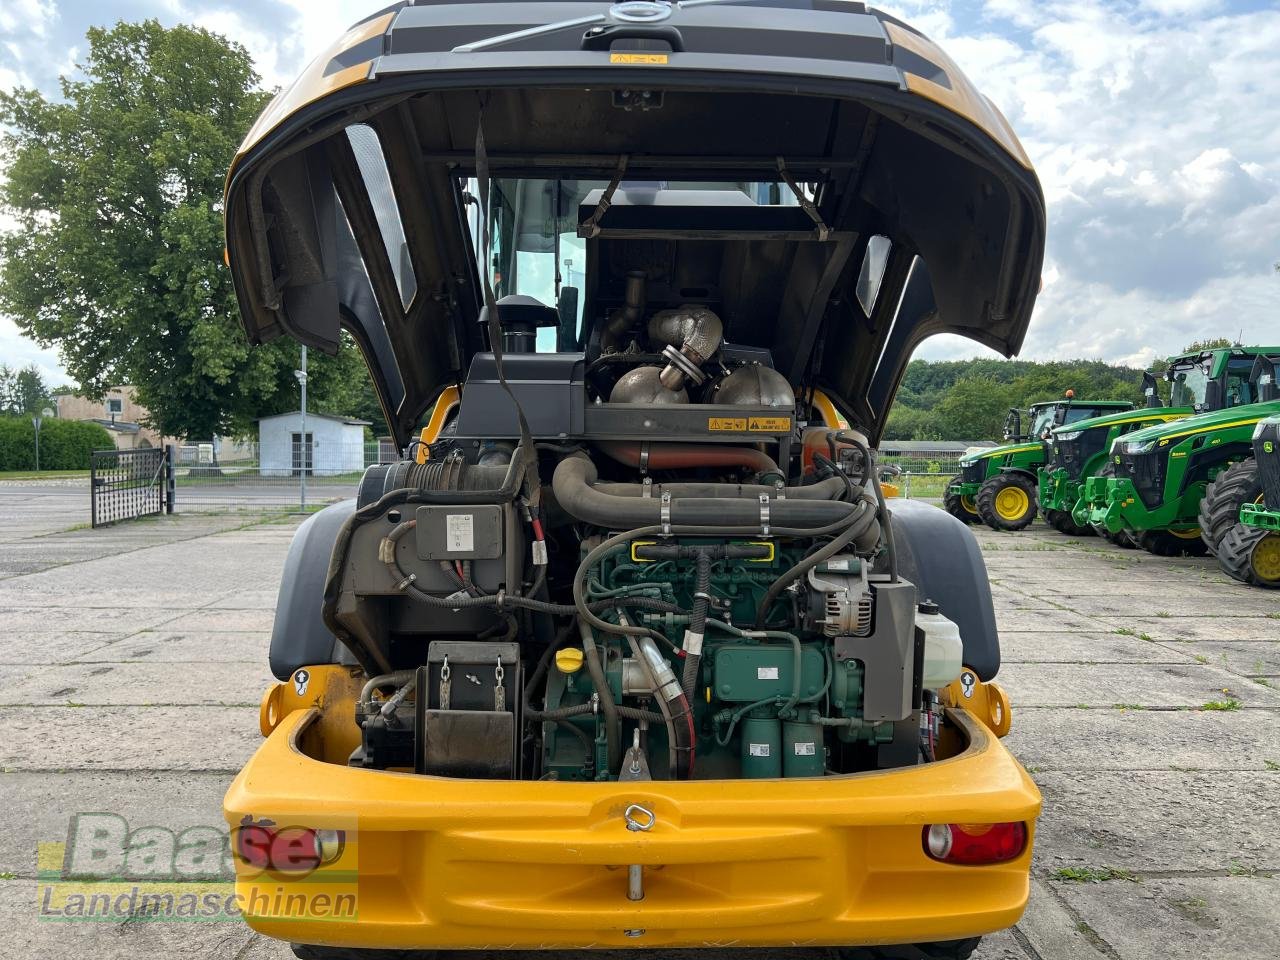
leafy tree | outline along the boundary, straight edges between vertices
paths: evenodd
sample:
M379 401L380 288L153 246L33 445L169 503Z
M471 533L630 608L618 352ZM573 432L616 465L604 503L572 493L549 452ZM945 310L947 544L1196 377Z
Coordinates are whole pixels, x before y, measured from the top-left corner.
M0 365L0 413L13 414L29 414L41 411L50 401L50 392L38 368L31 364L19 371L7 365Z
M937 406L934 417L941 436L948 439L963 439L974 440L999 437L1013 394L1010 387L985 374L975 374L958 379Z
M90 29L81 78L62 78L62 100L49 100L31 88L0 94L0 160L9 170L0 192L0 207L17 225L0 238L0 308L41 345L58 345L68 370L91 396L111 385L131 382L150 413L151 424L169 434L202 437L242 430L293 376L282 346L251 351L239 327L230 277L222 262L221 200L223 177L240 139L265 101L246 49L206 30L148 22Z

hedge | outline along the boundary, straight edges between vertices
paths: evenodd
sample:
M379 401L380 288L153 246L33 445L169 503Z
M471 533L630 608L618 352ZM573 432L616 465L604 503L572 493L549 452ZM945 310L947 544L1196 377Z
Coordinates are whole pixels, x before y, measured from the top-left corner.
M114 449L114 444L110 435L102 426L95 423L47 418L42 421L40 440L40 466L42 470L67 470L88 469L90 465L90 453L95 450ZM0 471L33 470L35 466L34 430L30 417L0 417Z

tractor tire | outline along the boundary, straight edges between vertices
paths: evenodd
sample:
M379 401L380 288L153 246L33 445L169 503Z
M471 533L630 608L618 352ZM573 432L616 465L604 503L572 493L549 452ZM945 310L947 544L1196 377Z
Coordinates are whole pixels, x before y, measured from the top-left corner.
M952 516L967 524L979 523L981 519L979 515L973 498L951 493L952 485L961 480L960 474L949 482L944 495L944 509Z
M1030 479L1018 473L1003 473L985 482L974 499L981 519L991 528L1000 531L1018 531L1024 529L1034 521L1038 512L1036 486Z
M1219 541L1216 555L1220 568L1235 580L1255 586L1271 589L1280 589L1280 534L1264 529L1237 523Z
M1219 543L1228 531L1238 523L1241 506L1246 503L1256 503L1262 500L1263 492L1255 460L1249 459L1232 465L1220 473L1207 487L1199 509L1199 523L1202 538L1207 545L1210 553L1215 553Z
M1046 522L1057 531L1067 536L1074 537L1087 537L1094 536L1096 532L1090 525L1080 525L1075 522L1071 513L1066 511L1049 510L1045 512Z
M843 948L838 948L833 952L842 960L969 960L982 938L975 937L961 940L890 946Z
M1095 534L1110 543L1123 549L1136 549L1138 545L1127 531L1122 531L1117 533L1113 533L1105 528L1105 526L1098 525L1092 528Z
M1166 557L1198 557L1205 556L1209 548L1199 534L1193 537L1179 535L1167 530L1151 530L1138 534L1136 540L1138 546L1157 556Z

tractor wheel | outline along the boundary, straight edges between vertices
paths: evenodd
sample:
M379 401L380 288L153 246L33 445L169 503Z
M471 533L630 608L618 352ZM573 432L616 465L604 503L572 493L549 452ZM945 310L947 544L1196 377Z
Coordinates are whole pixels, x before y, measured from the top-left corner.
M960 481L962 477L958 475L948 483L944 497L944 508L949 514L967 524L977 523L981 520L973 497L959 495L952 492L952 486Z
M1086 537L1095 535L1094 529L1090 526L1077 524L1069 511L1046 510L1045 515L1046 522L1057 531L1067 536L1076 537Z
M1217 546L1225 534L1238 523L1241 504L1262 502L1263 493L1255 460L1249 459L1232 465L1223 471L1208 485L1200 505L1199 520L1201 534L1211 553L1216 553Z
M1037 516L1036 488L1032 481L1023 475L1015 473L1003 473L985 482L975 498L978 512L984 522L993 529L1004 531L1019 531L1030 525Z
M982 938L975 937L962 940L890 946L845 948L838 948L834 951L841 960L969 960Z
M1099 525L1092 528L1097 535L1110 543L1123 549L1135 549L1138 545L1130 534L1126 531L1122 531L1117 533L1113 533L1104 526Z
M1227 531L1219 542L1216 554L1220 567L1233 578L1244 583L1271 589L1280 589L1280 534L1264 529L1237 523Z
M1157 556L1170 557L1192 556L1193 557L1204 556L1208 551L1207 545L1201 537L1199 530L1189 531L1152 530L1139 533L1136 538L1138 546Z

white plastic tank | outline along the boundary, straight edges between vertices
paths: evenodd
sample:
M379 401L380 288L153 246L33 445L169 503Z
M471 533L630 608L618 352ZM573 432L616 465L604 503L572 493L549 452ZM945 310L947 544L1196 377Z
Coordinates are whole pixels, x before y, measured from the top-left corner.
M958 679L963 669L963 643L958 626L940 613L937 604L925 599L919 606L916 617L916 624L925 634L923 674L923 688L934 689L944 687Z

